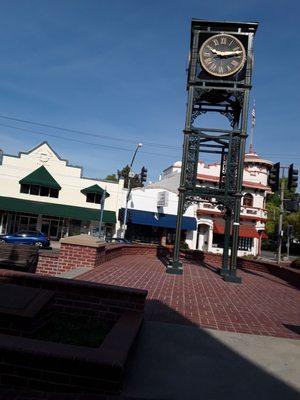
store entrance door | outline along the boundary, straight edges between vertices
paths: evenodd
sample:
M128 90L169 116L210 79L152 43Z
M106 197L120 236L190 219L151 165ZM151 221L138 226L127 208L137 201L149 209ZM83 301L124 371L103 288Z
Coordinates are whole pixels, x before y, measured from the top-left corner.
M44 218L42 220L42 224L41 231L47 236L51 239L59 239L60 237L59 233L60 231L60 219Z

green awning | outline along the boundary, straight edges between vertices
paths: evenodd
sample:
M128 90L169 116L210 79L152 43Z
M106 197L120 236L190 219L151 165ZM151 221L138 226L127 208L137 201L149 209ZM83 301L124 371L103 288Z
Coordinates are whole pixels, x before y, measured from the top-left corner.
M95 194L99 194L101 197L105 189L102 189L99 185L95 184L91 186L83 189L80 191L84 194L91 193ZM106 192L106 198L110 196L108 192Z
M8 197L4 197L0 196L0 210L12 211L19 212L36 214L40 214L65 218L69 218L81 220L87 220L98 221L100 218L100 205L98 210L96 209L91 209L83 207L72 206L68 205L56 204L26 200ZM103 217L103 222L112 224L116 223L116 213L113 211L104 210Z
M44 166L42 166L37 169L19 181L20 184L36 185L49 187L51 188L60 190L62 188L61 187L52 176Z

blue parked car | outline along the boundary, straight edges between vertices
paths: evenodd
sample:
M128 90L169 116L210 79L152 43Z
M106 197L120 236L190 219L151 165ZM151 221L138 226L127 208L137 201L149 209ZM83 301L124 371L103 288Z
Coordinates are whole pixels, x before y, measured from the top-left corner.
M8 243L21 244L34 245L41 248L45 248L50 246L50 241L46 236L46 235L39 231L27 230L23 230L17 232L13 234L4 235L0 235L0 243Z

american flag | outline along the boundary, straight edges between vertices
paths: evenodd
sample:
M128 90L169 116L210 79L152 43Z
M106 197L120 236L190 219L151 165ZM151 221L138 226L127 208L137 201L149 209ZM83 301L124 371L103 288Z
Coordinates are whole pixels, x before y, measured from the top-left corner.
M252 108L251 117L252 127L256 126L255 125L256 117L256 109L255 102L254 100L253 110Z

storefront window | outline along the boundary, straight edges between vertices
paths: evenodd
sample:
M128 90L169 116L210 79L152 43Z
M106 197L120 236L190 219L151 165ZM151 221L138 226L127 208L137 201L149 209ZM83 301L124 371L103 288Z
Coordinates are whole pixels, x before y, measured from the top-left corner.
M241 250L247 251L251 251L252 247L252 245L253 239L251 238L243 237L239 237L239 242L238 249Z
M57 198L59 197L59 193L58 189L56 189L50 188L50 194L49 192L50 197Z
M40 187L40 195L43 196L49 197L49 193L50 189L49 187Z
M26 194L37 195L47 197L51 197L58 198L59 194L59 193L58 189L50 188L45 186L31 185L25 184L21 184L20 191L22 193Z
M87 193L86 196L86 202L98 204L100 204L101 200L101 198L99 194L93 193Z
M30 185L25 184L21 184L20 192L23 193L27 194L29 193Z
M251 251L252 247L253 240L252 238L244 237L239 237L238 248L238 250L249 251ZM224 234L216 234L216 232L213 236L213 247L222 248L224 247Z
M33 195L39 195L40 187L36 185L30 185L30 189L29 193Z

